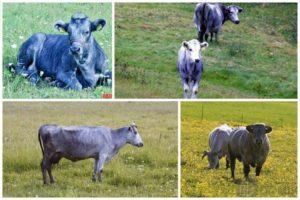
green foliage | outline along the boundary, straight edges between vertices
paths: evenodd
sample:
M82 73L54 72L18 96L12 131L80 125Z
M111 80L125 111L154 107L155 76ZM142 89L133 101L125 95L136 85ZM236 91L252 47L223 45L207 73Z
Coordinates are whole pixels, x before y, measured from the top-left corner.
M138 102L118 103L74 102L70 103L44 102L4 102L3 130L3 196L8 197L111 197L177 197L178 148L177 133L177 103L145 103ZM63 158L52 171L57 183L45 187L42 182L42 176L40 166L42 156L37 136L38 127L46 123L54 123L62 125L104 125L114 128L129 125L133 120L138 126L139 132L143 140L144 147L140 148L134 147L128 144L108 163L104 166L103 179L101 183L93 183L91 179L93 170L93 159L85 160L74 163Z
M29 81L21 77L13 75L6 67L9 63L16 63L18 50L23 42L34 33L42 32L52 34L67 34L65 33L60 33L52 27L57 20L61 19L65 21L69 21L72 15L77 12L82 12L88 15L91 20L95 20L97 18L102 18L106 20L106 26L99 32L94 32L93 35L103 49L109 59L109 68L111 69L112 42L111 38L112 34L111 9L111 4L107 3L53 3L5 3L3 6L3 74L3 80L4 89L3 94L4 98L101 98L102 93L111 93L111 87L98 87L95 89L86 89L80 92L63 90L49 86L45 81L41 81L37 86L32 86Z
M268 102L209 102L205 103L195 102L182 102L181 107L182 118L181 125L181 193L183 197L296 197L297 193L297 102L288 103ZM268 136L270 141L271 147L270 153L259 177L255 177L254 168L251 168L250 175L250 181L246 181L243 176L243 167L241 163L237 161L236 168L236 181L232 181L230 171L225 169L225 158L221 159L219 170L207 170L208 163L207 159L201 159L202 152L209 149L208 144L208 134L216 127L225 123L233 127L246 125L258 122L263 122L271 126L274 130Z
M209 42L209 47L202 52L204 64L204 72L198 97L205 98L297 98L297 92L297 5L293 3L284 3L280 4L272 3L248 3L246 4L237 4L244 8L244 12L240 14L240 24L236 25L230 22L226 22L219 37L219 42ZM116 7L116 20L115 24L116 36L116 97L123 98L182 98L182 88L176 64L177 60L177 53L182 41L197 38L197 33L192 20L195 4L188 3L180 4L162 4L152 3L126 4L118 3Z

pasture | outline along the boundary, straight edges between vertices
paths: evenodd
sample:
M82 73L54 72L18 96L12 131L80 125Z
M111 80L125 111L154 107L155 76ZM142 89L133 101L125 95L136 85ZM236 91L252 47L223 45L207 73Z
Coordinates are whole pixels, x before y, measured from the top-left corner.
M181 122L181 196L186 197L297 197L297 102L288 103L270 102L231 102L195 103L185 102L181 104L181 111L182 115ZM208 162L206 158L202 160L202 152L209 149L208 142L208 134L216 127L225 123L233 127L251 124L258 122L263 122L271 126L274 130L268 134L270 142L270 152L259 177L255 177L255 171L252 167L250 173L250 181L245 181L243 173L243 167L242 163L237 161L236 166L236 181L231 180L230 169L226 170L224 157L220 163L220 168L216 170L207 170Z
M204 65L204 71L200 86L198 97L203 98L297 98L297 3L284 3L280 4L272 3L248 3L238 5L244 8L244 12L239 14L240 24L236 25L229 21L225 23L219 36L219 42L209 42L209 46L202 54ZM197 32L192 20L196 3L167 3L163 4L153 3L117 3L115 7L115 30L116 84L116 98L182 98L182 88L177 68L177 53L183 41L197 38Z
M173 197L177 196L178 145L177 134L177 103L168 102L162 103L130 102L57 102L4 102L3 131L3 197L10 197ZM114 128L118 128L128 125L134 120L145 145L141 148L134 147L128 144L104 167L102 183L92 181L93 159L74 162L64 159L52 170L56 183L52 185L43 186L40 164L42 155L38 140L38 128L44 123L54 123L62 125L104 125Z
M89 98L101 98L103 93L111 93L111 87L105 86L100 86L93 89L88 89L78 92L69 90L65 90L49 86L46 81L40 81L36 86L32 86L27 79L20 76L16 76L9 71L6 66L10 63L16 64L18 50L23 42L34 33L43 32L41 33L56 34L68 34L66 33L61 33L53 27L55 22L60 19L66 22L70 20L72 15L77 12L82 12L89 16L90 20L94 20L97 18L102 18L106 20L106 25L103 30L94 32L93 35L97 41L104 50L109 60L109 68L112 69L111 63L112 47L112 39L111 4L109 3L4 3L3 6L3 84L4 88L3 93L4 98Z

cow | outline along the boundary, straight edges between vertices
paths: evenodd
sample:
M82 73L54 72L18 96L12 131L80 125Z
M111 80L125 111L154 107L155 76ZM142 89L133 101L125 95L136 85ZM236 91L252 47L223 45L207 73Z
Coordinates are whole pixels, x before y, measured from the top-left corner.
M103 126L69 126L65 127L52 124L43 125L39 128L38 135L39 142L43 156L41 166L44 184L48 184L48 180L46 172L47 171L50 178L50 183L54 183L54 179L51 170L53 164L57 164L61 158L65 158L74 162L77 161L91 158L95 159L94 170L92 178L93 181L102 181L101 175L103 171L104 164L112 159L124 145L128 143L134 146L141 147L143 146L143 142L140 135L139 135L137 127L135 123L131 123L130 126L126 126L118 129L113 129Z
M178 57L177 66L181 79L181 80L183 87L183 97L185 98L189 98L189 97L194 99L197 98L198 89L202 74L203 70L203 64L201 54L201 50L209 46L207 42L200 43L197 39L191 39L193 40L181 42L183 43L182 44L178 52ZM191 95L189 95L189 90L191 93Z
M231 133L233 129L226 124L224 124L214 129L209 135L209 143L210 151L204 151L203 153L202 160L206 155L209 161L209 165L208 169L218 169L219 167L219 161L222 157L226 156L226 169L229 168L228 151L228 144L230 136Z
M262 123L257 123L255 124L249 125L245 127L240 127L233 131L230 137L229 144L228 143L229 156L231 171L231 176L234 180L235 176L235 164L237 159L243 163L243 167L244 175L247 181L249 178L250 166L256 167L256 176L259 176L263 165L267 158L269 151L270 147L270 143L267 134L271 132L272 128Z
M18 52L17 63L13 68L16 74L21 75L28 78L32 84L36 84L41 78L50 77L55 80L55 86L67 89L80 90L84 88L91 88L95 87L100 77L108 68L108 60L103 50L94 38L92 32L98 30L102 30L106 23L105 19L97 19L94 21L90 21L86 15L82 13L76 13L71 18L70 22L66 23L60 20L55 23L54 27L59 30L68 33L68 35L56 34L51 34L37 33L33 35L22 44Z
M225 22L229 20L235 24L239 24L240 22L239 17L238 19L238 14L242 12L244 10L240 7L235 5L226 6L222 4L218 3L216 4L204 3L200 3L196 5L196 6L194 14L194 23L197 29L198 33L198 38L202 43L203 41L203 36L205 36L205 40L208 41L208 37L210 33L211 38L210 41L212 41L213 35L214 33L215 35L215 40L218 41L218 34L220 31L222 26Z

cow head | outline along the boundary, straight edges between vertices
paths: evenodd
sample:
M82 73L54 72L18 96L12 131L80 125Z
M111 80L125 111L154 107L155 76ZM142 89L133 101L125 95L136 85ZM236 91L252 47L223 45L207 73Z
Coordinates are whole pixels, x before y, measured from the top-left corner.
M262 146L263 142L263 141L266 137L266 134L271 132L272 130L273 129L269 126L264 125L266 124L252 124L254 125L250 125L246 126L246 130L250 133L251 140L252 138L252 143L256 145L258 147Z
M229 20L233 22L235 24L239 24L240 22L238 16L238 14L242 12L244 10L241 7L233 5L229 5L231 6L226 6L225 9L225 15L226 15L225 17Z
M127 143L128 143L135 146L140 147L144 146L143 145L143 142L138 132L137 127L135 123L131 123L129 127L128 126L128 131L126 139Z
M86 61L89 55L89 50L91 49L91 45L93 42L92 32L97 30L100 29L100 30L105 26L106 22L105 20L101 19L96 19L94 22L90 21L88 17L84 14L80 13L75 13L72 17L69 23L66 23L61 20L57 21L54 26L57 29L61 31L67 32L69 36L70 46L70 52L74 57L78 64L84 64Z
M207 156L209 164L208 168L211 169L216 169L219 163L219 159L218 154L219 153L215 152L204 151L202 156L202 160L205 156Z
M198 40L194 39L187 42L188 41L185 41L183 42L182 45L185 49L187 53L187 55L191 63L199 63L201 58L201 50L209 46L207 42L200 43Z

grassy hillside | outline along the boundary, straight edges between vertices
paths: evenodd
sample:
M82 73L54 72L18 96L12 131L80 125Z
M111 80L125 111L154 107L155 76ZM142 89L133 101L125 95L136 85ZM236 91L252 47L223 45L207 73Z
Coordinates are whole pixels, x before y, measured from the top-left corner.
M297 193L297 103L273 103L269 102L259 103L257 102L253 103L227 103L223 102L209 103L188 103L186 102L181 104L181 110L182 114L181 123L181 167L182 171L181 178L181 191L182 196L205 197L296 197ZM231 180L230 169L226 170L225 165L225 158L220 161L220 169L216 170L207 170L208 163L207 159L201 159L203 150L209 150L208 143L208 134L216 127L222 124L226 123L231 126L238 126L251 124L257 122L263 122L271 126L274 130L268 136L270 140L271 148L269 155L262 169L261 175L255 178L255 170L251 167L250 176L250 181L245 181L243 173L243 168L242 163L237 161L236 168L236 181Z
M204 63L204 74L200 84L199 97L204 98L296 98L297 94L297 14L297 4L250 4L237 4L245 9L239 16L241 22L238 26L230 22L226 22L219 37L219 43L210 43L208 49L202 52ZM150 3L146 4L120 4L115 5L116 24L116 97L129 98L182 98L182 88L176 66L178 49L183 41L192 39L197 37L197 33L192 21L195 5L190 3L178 4L173 3L163 4Z
M36 102L32 103L12 102L4 102L3 133L3 196L8 197L55 197L126 197L164 197L177 196L177 167L178 163L177 148L177 103L144 103L122 102L106 103L80 102L64 103L50 102L46 103ZM114 128L129 125L132 121L136 122L145 147L139 148L127 144L109 163L104 166L103 179L102 183L93 183L91 179L93 170L93 159L75 162L64 159L53 169L53 174L56 179L56 184L44 186L40 166L42 156L37 137L37 130L43 123L56 123L62 125L104 125Z
M93 33L94 37L102 47L109 59L109 68L111 68L111 33L111 4L107 3L102 4L98 3L48 3L4 3L3 8L3 64L4 68L3 73L3 80L4 89L3 94L4 98L101 98L102 93L111 93L111 87L97 87L96 89L92 90L87 89L80 92L68 91L48 86L46 82L41 82L36 86L31 86L28 80L19 76L15 76L5 67L10 63L16 63L18 50L23 42L34 33L41 32L46 33L59 34L57 30L52 27L57 20L61 19L67 22L70 20L72 15L77 12L82 12L89 16L91 20L95 20L97 18L101 18L105 19L107 23L103 30Z

